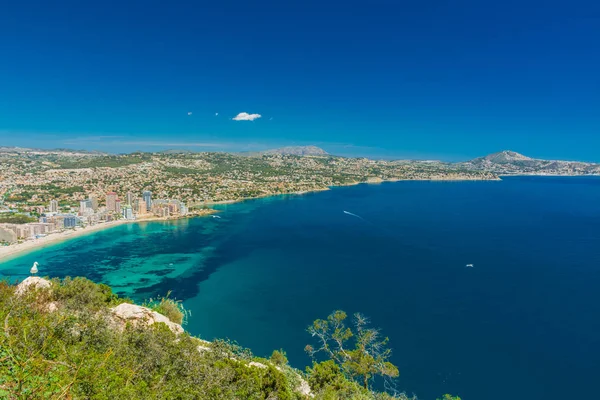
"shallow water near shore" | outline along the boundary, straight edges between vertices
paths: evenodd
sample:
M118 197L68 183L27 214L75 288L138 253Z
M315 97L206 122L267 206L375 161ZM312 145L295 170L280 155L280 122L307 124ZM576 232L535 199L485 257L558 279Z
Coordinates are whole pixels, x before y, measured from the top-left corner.
M257 355L266 356L274 349L285 348L292 365L301 368L309 362L302 349L312 340L305 331L308 324L336 309L365 313L389 338L400 373L399 387L426 400L448 392L470 400L595 398L597 372L600 368L600 297L596 296L600 281L600 178L512 177L499 182L403 182L335 188L330 191L300 196L276 197L220 206L220 217L122 225L77 238L0 263L0 274L22 280L34 260L40 262L40 276L82 276L111 285L115 291L138 301L170 291L193 312L186 329L206 339L228 337L253 350Z

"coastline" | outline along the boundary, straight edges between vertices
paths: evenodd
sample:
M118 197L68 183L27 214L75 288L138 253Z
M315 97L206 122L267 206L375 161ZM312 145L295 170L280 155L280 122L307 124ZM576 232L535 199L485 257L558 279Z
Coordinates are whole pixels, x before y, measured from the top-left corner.
M176 217L154 217L132 220L120 220L102 223L73 230L67 230L62 232L49 234L40 238L25 241L21 243L0 247L0 263L5 260L17 257L23 253L36 250L54 244L83 236L87 234L103 230L130 223L135 223L164 221L205 216L220 212L219 210L211 209L203 209L198 212L184 216ZM195 204L195 206L207 206L239 203L244 201L261 199L271 197L294 195L301 195L331 190L336 187L354 186L362 184L378 184L388 182L419 181L445 181L449 182L458 181L498 181L502 179L498 177L495 179L462 179L458 178L408 179L383 179L379 178L336 185L310 190L285 193L276 193L268 194L252 197L245 197L240 199L202 202Z
M199 202L193 206L203 206L222 205L239 203L244 201L262 199L272 197L284 196L297 195L303 195L307 194L314 193L331 190L331 188L336 186L332 185L332 186L310 190L300 191L285 193L277 193L265 194L253 197L245 197L233 200L208 201L204 202ZM359 184L364 182L359 182L351 184L354 185Z
M141 222L139 221L122 220L112 221L113 222L100 223L92 226L71 230L66 230L61 232L48 234L47 236L25 241L20 243L0 247L0 262L8 258L11 258L25 252L36 250L45 246L83 236L87 234L129 223Z
M332 188L355 186L363 184L367 184L371 185L384 183L405 182L409 182L413 181L418 182L472 182L503 181L499 175L491 179L467 178L444 178L444 177L424 179L406 179L402 178L382 179L381 178L369 179L365 181L357 181L330 185L326 187L309 190L291 192L287 193L273 193L250 197L245 197L237 199L199 202L193 205L200 207L218 205L234 204L244 202L244 201L255 200L273 197L296 195L302 195L332 190Z
M132 220L119 220L85 227L74 230L69 230L57 233L53 233L37 239L29 240L20 243L7 246L0 246L0 263L8 259L17 257L23 253L36 250L51 245L71 239L77 238L87 234L129 223L135 223L164 221L205 216L220 212L219 210L208 208L185 216L175 217L154 217ZM279 193L265 194L253 197L246 197L233 200L227 200L200 202L194 205L200 207L240 203L245 201L261 199L272 197L295 195L301 195L331 190L332 188L341 187L354 186L362 184L378 184L392 182L425 181L436 182L465 182L470 181L474 182L485 181L501 181L505 177L532 176L557 177L578 177L583 175L505 174L503 175L496 175L495 179L443 178L445 177L425 179L406 179L398 178L386 179L376 178L363 181L351 182L310 190L301 191L286 193Z
M23 253L40 249L46 246L52 245L99 231L109 229L126 224L133 224L145 222L167 221L188 218L200 217L209 215L219 212L216 210L210 209L197 214L196 213L179 217L154 217L132 220L120 220L96 224L92 226L82 227L72 230L67 230L60 232L49 234L46 236L35 239L27 240L23 242L6 246L0 246L0 263L9 259L17 257Z
M498 176L499 178L508 177L561 177L570 178L600 177L600 174L558 174L560 175L554 174L544 174L524 173L518 174L499 174Z

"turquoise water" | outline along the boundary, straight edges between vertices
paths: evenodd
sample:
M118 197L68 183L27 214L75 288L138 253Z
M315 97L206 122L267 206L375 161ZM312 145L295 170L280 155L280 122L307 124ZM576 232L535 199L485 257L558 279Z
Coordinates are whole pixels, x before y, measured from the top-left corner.
M292 364L301 368L309 362L302 350L312 340L304 330L311 321L337 309L367 314L389 339L401 374L398 386L427 400L450 391L468 400L596 398L596 376L600 368L600 298L597 294L600 283L600 178L508 178L501 182L404 182L336 188L331 191L300 196L277 197L222 206L221 219L205 218L120 226L52 246L0 264L1 274L23 279L33 261L40 262L40 273L52 276L81 275L110 285L118 292L139 301L171 290L193 312L186 329L207 339L228 336L264 356L281 347L287 351ZM357 214L361 218L345 214L344 210Z

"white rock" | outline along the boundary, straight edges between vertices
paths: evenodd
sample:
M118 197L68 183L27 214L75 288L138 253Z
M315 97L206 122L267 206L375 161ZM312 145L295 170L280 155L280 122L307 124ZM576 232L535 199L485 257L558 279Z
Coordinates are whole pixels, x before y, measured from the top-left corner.
M120 329L124 329L127 322L131 323L135 325L143 324L147 326L156 323L164 323L169 327L171 331L177 334L183 333L184 329L178 324L171 321L165 316L148 308L132 304L124 303L110 309L116 319L117 324Z
M301 395L310 397L314 397L314 395L311 391L311 389L308 383L303 378L299 377L298 376L299 381L299 385L295 388L296 392L301 394Z
M198 352L202 353L206 351L211 351L211 348L206 346L200 345L198 345L197 348Z
M298 380L298 384L295 389L296 392L303 395L303 396L314 397L314 395L311 391L309 384L298 374L294 372L295 375ZM274 367L279 371L283 373L284 369L278 366Z
M268 368L267 366L263 364L258 362L253 361L247 364L250 366L259 368L264 369Z
M58 306L57 302L50 302L46 304L45 311L48 312L53 312L57 310L58 310Z
M202 353L202 352L206 351L210 351L212 350L210 346L211 346L211 343L208 341L197 338L197 340L201 343L197 346L197 350Z
M15 293L18 297L26 292L31 288L48 288L51 286L51 282L45 279L38 277L29 277L25 279L25 280L18 284Z

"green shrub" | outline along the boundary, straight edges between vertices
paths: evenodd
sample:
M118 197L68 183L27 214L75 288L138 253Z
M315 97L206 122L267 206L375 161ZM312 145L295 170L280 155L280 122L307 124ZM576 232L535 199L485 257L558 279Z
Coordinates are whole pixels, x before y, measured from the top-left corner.
M107 323L108 307L121 301L105 287L80 278L53 281L52 289L30 290L25 296L14 297L14 287L0 281L0 320L4 322L0 332L0 398L31 399L60 398L87 399L259 399L274 398L290 400L299 399L286 375L270 365L265 369L249 366L250 352L224 340L209 344L211 351L198 351L199 340L185 333L177 336L163 324L154 324L148 327L127 326L123 332L114 329ZM41 306L40 299L56 301L60 306L55 312L49 312Z
M288 366L284 350L274 351L271 360L258 359L248 350L231 341L218 340L208 343L184 333L176 336L164 323L145 326L127 325L122 332L108 322L110 315L109 308L126 301L113 294L108 286L95 284L84 278L53 279L51 289L29 290L25 295L15 296L15 288L6 281L0 282L0 399L183 399L228 399L255 399L306 400L296 390L301 381L299 372ZM409 400L404 394L395 396L371 391L346 376L342 367L332 360L312 364L305 376L316 400ZM176 310L182 321L186 314L178 301L171 299L167 296L154 303L156 310L171 318ZM55 302L56 310L48 311L48 302ZM442 400L461 400L447 395ZM253 360L264 365L250 365ZM209 348L199 350L200 345Z
M307 330L319 343L319 347L315 348L310 345L305 346L305 351L316 361L315 356L321 353L336 363L346 378L360 382L368 391L374 378L380 377L388 381L395 378L399 375L398 367L388 361L391 356L392 351L388 346L389 339L382 337L378 329L370 328L368 318L359 313L354 314L352 326L346 324L347 315L344 311L338 310L332 313L325 319L315 320Z
M114 294L109 286L102 284L97 284L87 279L79 277L73 278L67 277L62 280L56 278L51 280L52 284L52 299L59 302L70 309L85 309L98 310L107 307L113 307L128 300L117 297L119 296Z
M371 399L372 396L370 392L355 382L346 378L337 364L332 360L328 360L320 363L314 363L312 368L307 368L308 382L311 388L316 394L318 399L331 399L358 398Z
M0 213L0 223L26 224L32 222L37 222L38 219L35 217L27 215L8 212L10 213Z
M288 361L286 354L286 352L282 349L278 350L274 350L270 358L270 361L274 364L278 366L282 366L287 365Z
M171 321L182 325L187 322L187 318L190 314L190 311L185 309L181 301L169 298L171 292L169 291L165 297L159 297L155 300L151 299L143 305L167 317Z

